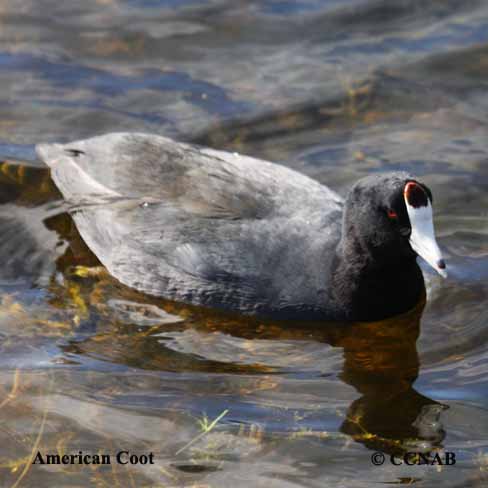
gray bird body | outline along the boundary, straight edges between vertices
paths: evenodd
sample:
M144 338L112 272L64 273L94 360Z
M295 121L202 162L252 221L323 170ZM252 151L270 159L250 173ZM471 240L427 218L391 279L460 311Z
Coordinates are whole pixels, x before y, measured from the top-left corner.
M155 135L116 133L67 144L43 144L36 147L40 156L50 167L52 178L70 205L72 216L83 239L111 274L122 283L145 293L183 302L260 315L342 318L330 295L331 269L341 235L343 200L335 193L311 178L280 165L236 154L188 145Z

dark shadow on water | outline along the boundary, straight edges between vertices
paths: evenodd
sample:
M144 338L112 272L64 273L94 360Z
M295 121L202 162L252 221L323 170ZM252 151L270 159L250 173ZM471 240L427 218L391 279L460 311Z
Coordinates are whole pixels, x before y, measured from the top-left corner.
M334 141L346 137L354 130L375 123L391 123L409 120L414 114L434 111L442 107L448 107L455 102L439 90L435 92L428 85L415 80L406 80L402 74L377 70L369 74L363 79L344 84L342 94L336 94L329 99L318 100L296 106L287 107L250 118L242 116L235 122L226 120L191 138L191 142L210 147L240 150L250 147L259 154L270 142L293 136L294 148L311 146L312 142L319 143L325 139Z

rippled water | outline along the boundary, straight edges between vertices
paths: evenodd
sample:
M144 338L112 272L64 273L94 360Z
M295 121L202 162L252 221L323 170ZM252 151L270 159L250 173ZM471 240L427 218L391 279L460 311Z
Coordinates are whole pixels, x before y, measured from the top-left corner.
M0 166L0 486L43 486L368 487L380 484L415 483L421 486L482 487L488 482L488 213L488 7L484 1L301 0L297 1L89 0L78 2L3 0L0 10L0 154L5 162ZM155 300L126 289L108 276L80 239L45 168L34 159L33 144L40 141L66 141L121 129L152 132L278 161L311 175L342 193L362 174L403 168L421 177L433 189L437 231L451 272L446 282L426 269L428 303L401 317L367 325L265 323ZM78 453L154 452L155 465L32 466L35 453ZM457 454L455 466L393 466L389 455L436 448ZM378 450L388 457L383 466L373 466L370 456Z

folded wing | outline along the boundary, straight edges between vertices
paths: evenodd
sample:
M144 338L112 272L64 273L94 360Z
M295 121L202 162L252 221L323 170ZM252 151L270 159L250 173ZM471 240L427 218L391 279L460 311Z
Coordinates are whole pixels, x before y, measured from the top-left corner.
M50 167L54 181L71 205L73 218L83 239L112 275L125 284L147 293L185 302L248 312L267 313L293 308L319 307L326 285L324 278L332 257L323 251L331 248L330 243L339 239L342 200L326 187L303 175L282 166L248 157L179 143L162 137L140 134L112 134L65 145L40 145L37 152Z

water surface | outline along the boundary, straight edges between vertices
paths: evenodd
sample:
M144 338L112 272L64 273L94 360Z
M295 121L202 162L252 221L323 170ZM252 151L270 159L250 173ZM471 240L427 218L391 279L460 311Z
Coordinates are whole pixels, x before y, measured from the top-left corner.
M449 487L482 487L488 482L488 238L488 96L488 6L483 1L275 0L260 1L92 0L60 3L50 0L5 0L0 8L0 204L0 486L51 486L360 487L399 483ZM280 324L251 320L157 300L125 288L109 276L81 240L46 170L36 159L32 148L36 142L67 141L122 130L156 133L281 162L315 178L344 194L355 180L369 173L400 169L415 173L433 189L437 233L449 267L449 279L443 280L425 267L428 301L406 315L372 324ZM37 451L62 454L81 451L88 453L154 452L155 465L41 466L30 464ZM388 458L408 451L455 452L456 466L392 466ZM370 456L378 450L388 457L384 466L373 466Z

